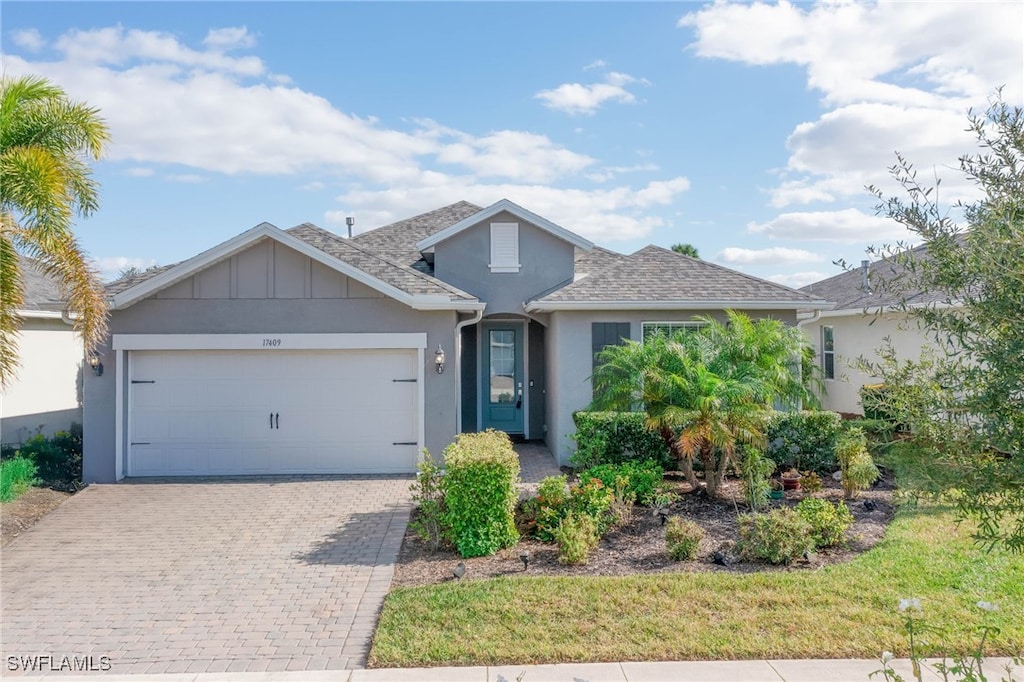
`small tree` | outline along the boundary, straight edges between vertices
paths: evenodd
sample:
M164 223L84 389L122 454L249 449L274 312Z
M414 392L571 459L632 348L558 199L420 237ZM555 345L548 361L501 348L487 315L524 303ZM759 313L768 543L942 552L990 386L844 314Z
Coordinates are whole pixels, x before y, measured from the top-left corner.
M899 274L877 284L900 299L899 306L931 337L936 352L918 361L899 360L890 345L876 362L861 360L861 369L884 380L886 408L910 433L897 450L906 460L928 460L929 476L915 478L920 491L937 493L956 488L960 513L977 521L976 539L989 545L1001 544L1013 551L1024 552L1024 292L1024 110L1006 104L998 94L984 115L969 114L969 130L976 135L981 152L960 157L960 170L979 191L981 198L971 203L958 202L954 208L964 217L959 225L948 208L939 203L937 188L919 184L913 166L900 155L890 171L906 192L907 198L888 197L872 186L880 213L901 223L924 242L925 258L899 244L881 253L899 267ZM916 304L917 292L944 292L934 303Z

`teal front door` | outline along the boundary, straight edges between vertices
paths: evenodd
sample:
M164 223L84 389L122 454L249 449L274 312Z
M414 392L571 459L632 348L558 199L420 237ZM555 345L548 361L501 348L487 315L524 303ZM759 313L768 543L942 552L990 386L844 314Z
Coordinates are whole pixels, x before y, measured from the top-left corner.
M524 405L523 350L523 325L518 323L501 323L495 322L482 325L483 333L481 347L481 430L491 428L514 434L524 434Z

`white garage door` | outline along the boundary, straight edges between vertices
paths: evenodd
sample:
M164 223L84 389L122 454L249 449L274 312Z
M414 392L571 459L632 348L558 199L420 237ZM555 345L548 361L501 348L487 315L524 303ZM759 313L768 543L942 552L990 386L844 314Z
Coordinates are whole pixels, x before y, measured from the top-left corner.
M131 351L129 357L128 476L178 476L343 473L401 473L414 471L417 457L418 421L417 352L412 350L176 351Z

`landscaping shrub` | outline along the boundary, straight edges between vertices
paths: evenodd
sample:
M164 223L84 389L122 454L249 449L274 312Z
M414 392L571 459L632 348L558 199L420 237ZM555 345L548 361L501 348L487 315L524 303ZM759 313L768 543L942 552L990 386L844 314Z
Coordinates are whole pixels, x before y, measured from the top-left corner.
M29 458L22 456L17 456L0 463L0 502L8 502L12 501L37 482L35 465Z
M836 442L841 429L841 419L838 413L827 411L802 411L798 412L777 412L770 418L766 428L766 439L768 443L767 455L781 466L812 470L821 473L830 473L837 465L835 451Z
M746 447L743 452L743 457L740 464L741 468L743 490L746 501L752 511L756 511L768 503L770 488L770 478L776 467L776 463L770 459L764 457L759 449L752 447Z
M653 460L665 470L674 470L679 466L660 435L648 427L646 414L642 412L598 412L578 411L573 414L576 431L573 437L576 443L576 450L570 458L570 463L578 470L584 470L598 465L636 460Z
M593 478L581 482L570 489L568 504L569 514L587 516L595 521L598 536L604 535L614 520L610 511L614 500L614 489L605 486L600 479Z
M855 427L845 430L839 437L836 448L836 454L842 473L842 482L845 499L853 499L859 490L867 489L880 475L867 448L867 439L862 429Z
M533 533L537 539L547 542L554 541L554 531L568 512L568 501L569 497L567 479L565 475L547 477L540 482L537 496L523 504L526 513L533 516Z
M446 472L442 481L446 510L443 518L451 540L460 554L465 557L488 555L516 543L518 539L514 516L517 497L515 485L519 475L519 461L507 434L489 429L485 432L460 434L444 451Z
M818 473L808 470L801 473L801 488L808 494L819 492L823 489L823 482Z
M810 524L794 510L787 507L782 507L763 514L744 514L739 516L739 541L737 546L741 554L747 558L761 558L773 564L788 564L816 548Z
M80 424L72 424L70 431L59 431L49 438L42 435L36 435L24 442L17 450L20 455L31 459L37 467L39 479L46 485L57 488L77 488L82 476L82 428Z
M810 525L816 547L820 548L829 547L839 544L844 538L846 529L853 523L853 517L847 506L842 502L835 504L823 499L807 498L796 505L796 512Z
M701 540L705 537L705 531L696 523L690 520L672 516L668 521L665 528L665 538L667 551L671 558L677 561L696 559Z
M413 502L418 504L417 512L410 520L409 526L420 539L429 544L433 551L438 551L446 534L444 524L445 509L442 485L443 475L441 466L435 461L426 447L423 452L423 458L418 466L416 478L410 488Z
M664 472L663 468L654 460L628 461L616 464L612 463L595 466L587 469L580 474L580 480L584 481L596 478L602 481L605 486L614 490L618 479L622 478L626 479L624 492L632 494L635 500L643 504L647 504L653 496L659 483L663 480Z
M559 561L564 564L571 565L580 565L588 562L590 552L597 547L599 540L599 533L598 526L594 518L586 514L570 512L560 523L553 533L559 549Z
M865 419L881 421L895 426L897 421L894 414L889 390L885 384L868 384L862 386L859 391Z

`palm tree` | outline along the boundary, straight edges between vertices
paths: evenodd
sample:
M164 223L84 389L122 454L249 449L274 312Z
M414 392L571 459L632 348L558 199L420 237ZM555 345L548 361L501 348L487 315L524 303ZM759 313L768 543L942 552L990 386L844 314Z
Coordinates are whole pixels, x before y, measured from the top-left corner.
M106 298L98 273L80 247L71 229L74 215L88 216L98 208L98 187L85 160L99 160L110 134L95 108L70 100L62 89L42 78L30 76L17 78L0 77L0 386L12 380L17 364L18 311L25 299L18 254L32 258L43 272L57 278L67 299L67 310L76 316L75 327L82 337L87 350L93 349L106 334Z
M741 443L763 447L765 418L774 403L796 405L807 393L793 370L803 343L800 331L773 320L752 321L744 315L728 311L726 323L703 317L704 326L696 331L683 331L670 338L658 334L642 343L630 342L620 346L609 346L601 353L592 380L595 393L592 410L645 410L649 425L660 434L671 451L680 461L688 481L695 490L699 486L691 462L698 458L704 466L706 492L714 496Z
M671 246L672 251L695 258L700 258L698 249L691 244L687 243L676 243Z

